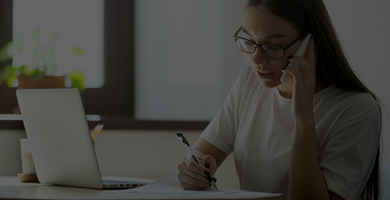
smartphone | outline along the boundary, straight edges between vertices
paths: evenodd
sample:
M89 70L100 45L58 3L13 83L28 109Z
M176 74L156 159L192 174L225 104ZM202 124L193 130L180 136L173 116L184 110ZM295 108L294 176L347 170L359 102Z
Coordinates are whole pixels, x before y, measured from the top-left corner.
M298 56L304 58L304 59L306 58L306 54L309 42L312 36L312 34L308 33L303 40L300 45L294 56ZM290 89L292 89L293 85L293 79L292 75L286 73L281 76L280 81ZM299 65L295 63L289 63L287 67L292 67L298 69L299 69Z

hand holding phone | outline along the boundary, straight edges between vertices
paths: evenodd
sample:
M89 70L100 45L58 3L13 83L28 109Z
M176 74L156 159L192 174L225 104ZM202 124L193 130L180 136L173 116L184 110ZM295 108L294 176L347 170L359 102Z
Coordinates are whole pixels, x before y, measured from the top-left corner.
M304 59L306 58L306 54L309 42L312 36L312 34L308 33L305 37L301 43L300 47L299 47L294 56L298 56L304 58ZM281 76L280 81L290 89L294 88L293 87L293 79L292 75L286 73ZM289 63L287 67L292 67L299 70L299 65L295 63Z

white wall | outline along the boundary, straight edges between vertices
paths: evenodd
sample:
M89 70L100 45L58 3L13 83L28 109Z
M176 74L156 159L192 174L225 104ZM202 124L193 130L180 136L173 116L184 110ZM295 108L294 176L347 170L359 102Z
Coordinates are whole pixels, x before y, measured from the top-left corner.
M235 46L232 36L241 24L241 16L244 0L166 0L162 1L156 0L135 1L135 10L135 39L136 93L136 105L135 114L138 119L193 120L211 120L233 83L240 69L244 63L244 56Z

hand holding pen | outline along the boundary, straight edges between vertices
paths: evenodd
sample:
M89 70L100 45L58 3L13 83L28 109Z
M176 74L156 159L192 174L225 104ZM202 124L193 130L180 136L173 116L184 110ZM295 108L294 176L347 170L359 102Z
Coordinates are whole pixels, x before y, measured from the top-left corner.
M182 133L176 133L177 137L186 149L188 153L183 162L178 166L179 170L178 177L181 185L184 189L193 190L199 190L206 189L210 186L213 186L217 191L216 180L212 175L216 169L216 162L213 157L208 155L202 158L200 157L196 157L193 152L188 142Z

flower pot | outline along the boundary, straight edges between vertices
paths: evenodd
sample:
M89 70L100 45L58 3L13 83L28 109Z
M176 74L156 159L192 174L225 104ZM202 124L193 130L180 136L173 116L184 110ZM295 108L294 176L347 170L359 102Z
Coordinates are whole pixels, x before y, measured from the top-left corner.
M29 77L28 76L23 74L24 75L18 75L17 77L19 84L17 88L20 89L40 89L59 88L65 88L65 82L66 76L49 76L43 75L43 77L41 79L37 80L33 80Z
M42 76L42 78L38 80L34 80L29 77L28 76L23 74L24 75L18 75L17 77L19 84L16 89L40 89L61 88L66 88L65 85L66 76L45 76L47 75ZM20 110L19 106L15 107L14 107L12 112L15 114L20 114Z

